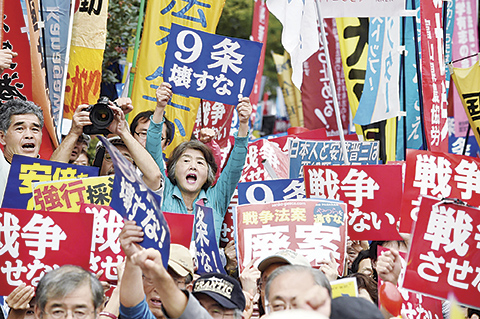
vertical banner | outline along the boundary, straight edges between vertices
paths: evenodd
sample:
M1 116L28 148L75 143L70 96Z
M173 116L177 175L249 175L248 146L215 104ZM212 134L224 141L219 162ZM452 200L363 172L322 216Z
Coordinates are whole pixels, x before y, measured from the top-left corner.
M401 109L406 112L406 116L398 117L397 150L397 160L404 160L405 148L416 149L421 149L423 140L423 133L421 122L419 86L419 82L417 70L417 59L419 59L419 54L417 50L417 45L420 46L420 37L416 34L419 30L417 27L417 17L405 17L401 20L404 21L404 42L405 50L409 53L404 55L403 71L404 77L401 79L400 92ZM419 5L411 1L406 1L407 10L417 9ZM419 41L415 42L416 38Z
M44 115L44 128L43 132L47 131L49 133L43 135L42 142L42 152L46 153L50 153L49 158L54 149L59 145L53 120L51 115L50 102L46 94L48 87L46 81L45 64L43 58L43 45L41 42L40 32L39 0L26 0L28 15L27 13L29 28L30 49L31 55L32 81L32 101L41 107Z
M64 118L71 119L76 108L82 104L95 104L100 94L100 86L102 78L102 63L107 31L106 27L108 11L108 0L96 1L80 1L79 6L74 15L71 46L69 54L69 62L66 86L65 90L64 113Z
M301 114L297 111L302 108L298 106L298 101L302 102L301 101L301 96L300 92L294 85L292 81L292 70L290 62L290 57L287 51L285 51L283 56L272 52L273 59L276 67L279 84L282 89L285 103L290 121L292 127L300 126L304 127L303 110L302 110Z
M0 76L0 84L2 88L0 91L0 98L1 102L16 98L24 100L32 100L32 72L30 60L30 47L27 32L23 33L20 29L25 28L25 21L23 18L22 10L20 1L11 1L8 6L5 6L4 15L2 14L3 21L2 30L3 38L2 47L18 53L18 57L14 58L10 68L6 68ZM25 61L22 63L19 61Z
M480 243L480 213L479 208L456 204L452 201L443 201L430 197L422 197L419 213L412 236L405 278L403 286L408 289L434 296L440 299L448 299L449 295L453 293L458 302L476 308L480 307L480 252L478 248Z
M453 33L451 59L446 59L446 62L454 61L475 54L479 52L478 33L478 1L474 0L456 0L455 7L454 32ZM453 104L455 123L455 136L460 137L464 137L468 128L468 124L469 120L466 114L461 100L457 92L457 88L453 89ZM461 68L468 68L476 64L478 57L476 56L456 62L454 66Z
M400 62L398 48L400 45L400 32L399 27L400 21L398 17L391 18L371 18L369 28L369 38L368 42L369 46L367 61L367 67L365 81L362 94L359 102L358 109L353 120L354 124L367 125L398 116L400 111L398 87L399 83L399 74Z
M196 273L201 274L213 272L227 274L222 264L215 234L214 220L212 208L207 207L200 205L196 205L194 236L195 246L196 250L194 258L195 258L195 264L198 268Z
M41 9L45 27L43 35L45 46L45 56L46 72L48 81L49 95L51 106L51 114L53 118L55 127L59 126L63 115L63 105L60 105L61 101L61 96L64 92L63 83L64 73L68 70L65 70L66 52L69 31L70 11L70 1L60 0L42 0L41 5Z
M163 81L163 69L171 23L174 23L202 31L214 33L225 2L225 0L181 1L159 0L157 1L148 1L143 33L133 86L132 97L134 108L129 118L133 119L139 112L156 108L156 90ZM165 153L169 154L182 141L190 139L199 105L199 98L187 98L174 94L165 110L165 115L175 126L175 134L172 142Z
M476 139L477 142L480 146L480 65L478 60L474 65L468 68L450 68L452 73L452 78L455 84L455 86L458 92L458 96L463 106L463 112L465 113Z
M326 56L322 37L320 37L320 49L308 59L304 64L304 72L301 93L305 127L311 130L325 127L328 135L338 135L338 130L333 103L333 97L330 88L330 80L328 76L326 60L328 57L332 64L333 74L340 111L343 129L348 131L349 123L349 119L348 102L345 87L345 82L338 40L338 36L335 19L324 19L328 47L330 56Z
M427 149L433 151L448 152L447 102L445 76L445 66L443 42L442 7L443 2L432 0L420 1L421 31L421 58L423 105L423 111Z
M265 0L255 0L254 5L254 10L252 23L252 27L251 40L259 42L263 44L261 52L260 59L254 84L252 92L250 95L250 99L255 115L252 122L255 122L256 111L258 107L260 101L262 86L262 79L264 64L266 47L268 31L269 13L265 4Z

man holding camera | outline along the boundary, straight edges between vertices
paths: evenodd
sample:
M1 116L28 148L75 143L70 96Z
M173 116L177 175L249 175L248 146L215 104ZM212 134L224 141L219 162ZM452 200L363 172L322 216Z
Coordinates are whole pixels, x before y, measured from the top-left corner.
M120 107L110 102L108 106L113 113L113 119L108 127L108 131L120 137L126 149L122 149L122 153L127 153L133 160L135 164L140 170L143 175L142 178L148 187L155 191L159 189L161 185L161 180L162 176L160 170L153 159L143 146L130 134L128 123L126 122L124 112L128 113L133 107L129 98L116 100L116 102ZM90 112L86 111L89 105L79 105L75 112L72 121L72 127L70 131L59 146L52 155L51 160L63 162L68 162L71 153L79 137L83 132L85 126L93 124L90 118Z

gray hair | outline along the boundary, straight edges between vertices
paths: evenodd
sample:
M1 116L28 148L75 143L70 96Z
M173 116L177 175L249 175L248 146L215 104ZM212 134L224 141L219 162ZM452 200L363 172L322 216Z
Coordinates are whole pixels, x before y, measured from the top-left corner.
M72 265L64 265L45 274L40 281L36 289L36 298L37 306L43 314L45 310L45 306L50 299L61 299L83 285L89 284L92 294L92 301L94 305L95 311L102 306L104 298L104 290L99 280L91 273L78 266Z
M31 101L26 101L19 99L14 99L8 101L0 106L0 130L6 133L11 124L11 117L14 115L33 114L37 116L40 122L41 129L44 124L44 119L42 109Z
M315 284L324 287L328 290L330 297L332 296L332 290L329 282L326 276L321 270L306 266L300 265L286 265L281 267L280 267L275 270L271 273L267 279L265 290L265 299L268 300L271 285L274 279L283 274L291 272L298 272L296 273L306 272L311 274ZM293 286L295 283L292 283Z

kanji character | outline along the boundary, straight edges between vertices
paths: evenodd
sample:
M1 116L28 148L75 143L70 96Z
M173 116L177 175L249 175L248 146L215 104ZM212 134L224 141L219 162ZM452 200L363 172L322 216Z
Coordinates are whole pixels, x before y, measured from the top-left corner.
M87 199L90 203L100 205L107 205L110 203L111 199L111 194L112 188L107 186L104 182L96 185L87 185L86 192L88 195Z
M205 246L209 246L208 231L208 226L204 221L204 217L205 217L204 213L202 209L198 209L196 216L196 220L197 219L195 227L196 231L196 238L195 242L200 244L201 247Z
M248 225L254 225L258 224L258 212L256 211L247 211L243 212L243 224Z
M79 8L78 7L79 12L87 12L90 16L93 13L98 16L101 12L102 4L103 0L81 0Z
M258 217L262 223L263 224L265 224L271 221L273 221L274 217L274 215L271 211L267 210L264 210L259 213Z
M263 226L260 228L254 228L246 229L244 233L245 243L245 252L244 265L248 264L252 258L259 258L265 256L271 255L280 250L289 248L290 243L289 242L290 238L288 234L289 232L289 225L272 226L268 224Z
M19 219L14 215L8 212L4 212L3 223L4 224L0 223L0 235L3 234L4 242L0 242L0 256L8 252L12 258L17 258L19 255L19 243L16 241L19 237L19 232L20 228L19 223ZM0 218L2 215L0 212Z
M186 6L177 12L172 12L172 16L201 24L203 28L207 28L207 23L204 11L204 9L200 8L194 10L194 5L209 9L211 6L210 4L203 2L198 1L200 0L181 0L187 3L184 5ZM172 0L165 8L161 10L161 14L164 15L171 11L175 6L177 0ZM190 11L198 13L198 17L194 17L185 14Z
M119 198L123 199L123 204L126 211L127 212L129 212L132 205L132 201L135 193L135 190L132 184L130 183L122 176L121 183L120 182L121 188L119 195Z
M94 214L94 225L93 230L92 251L96 250L100 252L110 248L112 252L116 254L120 253L121 249L118 237L123 227L123 220L122 216L115 211L111 209L109 210L102 208L99 210L95 207ZM97 244L101 244L97 249L95 248ZM106 219L108 214L108 220Z
M211 123L212 125L216 125L223 117L226 112L225 107L225 105L221 103L215 103L212 105L211 112L211 117L212 121Z
M239 42L232 42L230 38L225 38L219 43L213 46L213 50L222 49L220 50L211 52L211 59L217 62L207 65L208 69L214 68L221 67L221 73L226 73L230 67L230 69L237 74L243 70L234 64L241 65L244 55L234 51L240 48Z
M447 253L454 249L459 256L465 256L470 246L465 241L470 236L473 226L471 225L472 219L468 214L461 210L456 211L452 207L440 206L433 206L428 223L426 232L424 235L424 239L432 242L431 249L438 250L441 244L446 246L442 247ZM450 238L453 231L453 238L451 241ZM456 213L456 217L452 216Z
M338 199L340 198L338 193L340 180L338 179L338 175L335 171L328 169L324 170L320 169L308 169L309 175L310 193L312 197L319 198ZM325 172L325 177L323 176Z
M293 207L291 210L291 221L301 221L305 222L306 220L306 210L305 208L297 207Z
M35 200L37 201L38 198L42 198L43 196L43 200L40 200L40 204L42 207L42 209L49 211L53 210L57 208L62 208L63 204L60 199L60 194L58 188L53 185L46 185L41 192L42 197L38 196L38 191L33 192L35 193ZM41 189L40 187L39 191L39 193Z
M274 215L275 213L275 222L286 222L290 221L290 213L288 209L287 208L284 208L280 209L276 209Z
M351 167L346 177L342 180L342 184L341 188L344 192L345 197L353 198L353 200L349 200L348 203L356 207L361 207L363 204L363 198L372 199L374 198L374 191L381 189L374 179L370 177L363 171L360 171Z
M67 206L67 208L71 208L72 206L70 200L70 194L76 193L78 197L78 201L74 203L78 206L85 202L83 195L83 191L86 189L83 185L83 179L82 181L81 179L76 181L68 183L68 189L66 184L63 185L60 189L61 192L63 192L62 196L61 196L63 200L64 200ZM74 187L78 185L82 185L79 187Z
M284 200L295 199L301 199L305 198L305 187L304 183L297 180L291 180L290 184L283 190L284 195L283 198Z
M178 87L182 86L188 88L186 89L190 88L191 78L191 74L192 76L193 69L186 66L180 67L176 64L175 63L171 69L171 75L168 80L172 82Z
M480 170L475 162L470 162L464 159L462 159L458 166L455 168L456 174L454 176L454 180L457 181L457 188L465 190L461 194L462 200L469 200L472 196L472 192L475 192L476 194L480 194Z
M305 256L310 262L314 261L317 264L324 260L330 260L330 253L333 253L335 259L339 260L340 258L339 247L333 242L341 240L340 231L339 227L326 227L321 224L314 224L312 225L296 225L295 238L302 240L297 243L299 248L297 252Z
M19 189L20 194L24 194L31 193L32 189L32 185L34 182L38 182L51 181L51 166L46 165L42 165L38 163L30 164L21 164L19 176L19 179L21 182Z
M30 249L29 254L33 256L37 259L42 259L45 255L47 247L57 251L59 250L60 241L65 240L67 237L64 231L57 225L54 222L49 216L45 217L39 214L35 213L27 224L22 228L23 232L20 237L27 239L25 241L25 246L37 248L36 252Z
M428 191L431 190L431 194L435 195L439 194L443 197L448 197L451 192L451 186L447 184L450 180L452 171L450 167L451 163L446 158L423 154L418 154L417 157L415 169L415 178L412 186L420 188L420 194L428 194Z

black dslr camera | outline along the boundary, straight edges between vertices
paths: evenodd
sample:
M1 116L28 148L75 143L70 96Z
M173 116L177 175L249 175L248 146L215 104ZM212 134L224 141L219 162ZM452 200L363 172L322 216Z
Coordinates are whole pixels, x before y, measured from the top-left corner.
M98 134L104 134L106 135L112 133L106 128L110 125L114 118L114 114L109 105L109 101L108 97L100 97L96 104L87 106L89 107L84 110L90 113L89 116L92 125L84 126L83 131L84 133L89 135Z

